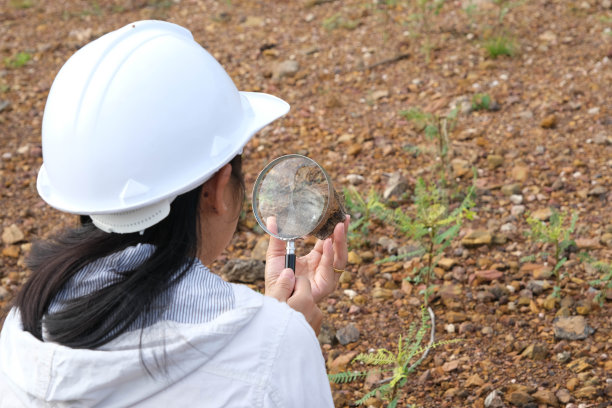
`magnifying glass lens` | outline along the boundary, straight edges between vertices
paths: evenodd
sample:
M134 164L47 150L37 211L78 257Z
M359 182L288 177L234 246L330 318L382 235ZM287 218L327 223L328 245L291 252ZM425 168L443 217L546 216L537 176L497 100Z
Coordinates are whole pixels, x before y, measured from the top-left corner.
M291 240L309 235L317 226L328 209L331 187L328 176L318 164L305 156L295 155L288 155L271 162L261 173L256 182L253 195L253 205L256 218L262 227L269 233L283 240ZM276 219L276 231L270 231L266 223L270 216Z

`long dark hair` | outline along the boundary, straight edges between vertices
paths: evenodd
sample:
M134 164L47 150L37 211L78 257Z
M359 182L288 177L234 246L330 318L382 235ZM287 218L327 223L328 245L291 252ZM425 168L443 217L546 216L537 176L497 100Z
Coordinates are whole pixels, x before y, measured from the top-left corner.
M24 329L42 341L42 319L49 340L74 348L96 348L107 343L126 331L139 316L145 316L151 311L153 303L164 292L180 281L195 261L200 243L199 224L201 186L179 196L172 202L170 214L164 220L140 233L120 234L102 232L89 221L87 216L81 218L81 226L67 230L55 237L35 244L28 259L28 265L33 273L17 295L14 306L19 309ZM99 259L140 243L152 244L156 249L151 256L137 267L121 274L119 279L102 288L70 301L57 313L48 313L49 305L68 281L85 266ZM231 161L233 178L244 197L244 183L242 175L241 157L237 156ZM148 319L142 319L142 329Z

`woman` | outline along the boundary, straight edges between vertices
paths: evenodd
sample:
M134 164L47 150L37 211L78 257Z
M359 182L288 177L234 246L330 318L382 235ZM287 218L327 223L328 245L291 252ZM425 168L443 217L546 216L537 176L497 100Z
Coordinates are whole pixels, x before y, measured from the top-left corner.
M243 286L227 283L206 268L227 246L235 230L244 193L240 151L257 130L289 111L287 103L270 95L239 92L223 69L183 28L166 22L139 21L102 37L79 50L60 70L50 91L43 120L43 162L37 185L41 197L50 205L67 212L86 215L83 224L33 248L30 260L32 275L19 294L0 335L0 407L112 407L137 406L272 407L333 407L323 359L313 328L318 331L323 316L315 304L336 288L337 274L347 264L346 223L337 225L332 238L317 242L312 252L298 261L296 274L283 268L284 244L271 238L266 262L266 296L258 294Z

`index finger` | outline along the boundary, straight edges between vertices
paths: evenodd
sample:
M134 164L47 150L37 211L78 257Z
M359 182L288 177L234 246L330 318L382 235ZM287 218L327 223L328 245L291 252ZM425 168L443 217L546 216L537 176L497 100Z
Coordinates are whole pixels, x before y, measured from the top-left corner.
M335 227L333 235L334 239L333 245L334 249L334 262L333 267L337 269L345 269L348 259L348 246L347 242L348 230L350 220L350 216L347 216L344 223L340 223Z

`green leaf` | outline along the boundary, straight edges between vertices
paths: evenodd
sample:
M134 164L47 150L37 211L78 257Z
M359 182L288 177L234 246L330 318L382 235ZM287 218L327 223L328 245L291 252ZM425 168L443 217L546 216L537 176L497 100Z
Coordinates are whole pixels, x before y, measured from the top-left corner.
M450 240L454 239L457 235L459 231L461 226L458 224L452 226L443 232L434 237L434 242L437 246L446 240Z

